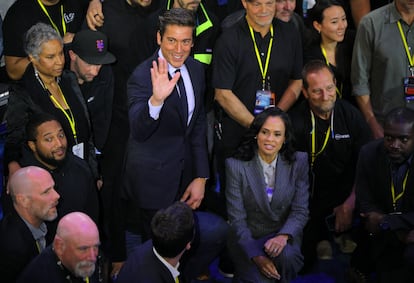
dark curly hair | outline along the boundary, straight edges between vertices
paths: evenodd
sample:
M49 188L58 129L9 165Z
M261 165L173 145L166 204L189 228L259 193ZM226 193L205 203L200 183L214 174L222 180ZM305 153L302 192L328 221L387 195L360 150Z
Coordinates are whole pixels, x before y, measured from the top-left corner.
M294 138L291 121L287 113L276 107L272 107L265 110L256 116L251 125L249 129L243 138L242 141L233 157L240 160L247 161L251 160L254 156L257 150L257 141L256 137L266 120L270 117L280 117L284 123L285 129L285 142L279 152L283 159L290 163L295 160L294 154L295 150L293 146Z

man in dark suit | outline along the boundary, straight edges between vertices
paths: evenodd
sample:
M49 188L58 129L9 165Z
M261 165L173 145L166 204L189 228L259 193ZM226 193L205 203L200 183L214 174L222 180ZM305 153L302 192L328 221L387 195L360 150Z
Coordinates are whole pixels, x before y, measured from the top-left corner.
M396 108L386 115L383 127L384 131L384 139L376 140L362 147L357 165L356 184L356 200L360 207L361 215L363 219L365 242L358 243L357 251L355 255L373 264L380 282L412 282L414 266L414 169L413 161L414 145L414 111L407 108Z
M129 256L121 271L117 283L124 283L131 282L172 283L176 282L180 273L177 269L180 260L185 251L189 250L195 234L193 213L190 207L186 204L182 202L175 202L174 204L165 209L159 210L152 219L151 225L152 239L141 245Z
M31 166L19 169L10 179L8 189L12 199L14 209L9 213L5 217L0 223L0 267L1 281L5 283L15 282L19 274L29 262L45 248L46 244L45 236L47 232L47 228L44 222L54 220L57 216L57 207L59 196L54 188L55 184L50 174L45 170L38 167Z
M131 206L139 208L144 226L143 236L148 238L150 221L157 210L167 207L177 200L185 201L193 210L199 207L204 196L205 184L209 174L206 141L206 122L203 104L204 83L204 71L202 65L189 56L193 45L194 21L193 12L180 8L166 11L160 18L160 28L157 34L157 41L160 47L156 54L137 67L131 76L128 83L129 111L131 134L128 152L126 159L125 194ZM194 273L198 268L202 269L215 257L224 244L227 227L226 223L218 217L207 213L197 212L200 233L199 256L203 258L202 262L197 261L197 268L191 268L190 273ZM129 223L127 232L135 232L140 222Z

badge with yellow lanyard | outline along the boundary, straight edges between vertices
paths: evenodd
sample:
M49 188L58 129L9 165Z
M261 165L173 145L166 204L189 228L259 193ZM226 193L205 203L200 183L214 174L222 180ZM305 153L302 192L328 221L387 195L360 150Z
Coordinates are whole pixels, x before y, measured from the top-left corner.
M411 75L407 77L404 77L403 81L404 91L406 102L409 102L414 101L414 56L411 55L409 46L408 45L406 37L403 31L402 26L400 21L397 22L397 23L401 38L405 49L409 64L409 68Z
M270 76L267 77L267 85L266 82L266 76L268 69L273 40L273 25L270 26L270 30L271 36L269 43L268 49L267 50L267 54L264 68L263 66L259 51L257 46L252 27L249 25L250 32L254 45L256 56L258 63L262 76L262 89L256 91L256 101L254 111L254 116L260 113L264 110L270 107L275 107L275 94L271 92L270 81Z

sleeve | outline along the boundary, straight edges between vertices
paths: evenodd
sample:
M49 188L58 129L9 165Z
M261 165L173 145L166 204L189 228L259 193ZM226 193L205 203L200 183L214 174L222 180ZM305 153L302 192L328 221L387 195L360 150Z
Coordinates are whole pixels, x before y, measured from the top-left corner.
M357 96L366 95L370 95L370 78L371 68L373 57L373 33L374 25L372 24L372 20L368 17L364 17L361 22L358 28L355 40L352 58L351 73L351 80L353 87L353 95Z
M360 212L364 213L374 211L378 212L383 213L382 209L376 206L371 190L373 185L370 179L374 169L373 165L373 161L369 157L369 150L372 150L372 146L369 145L362 147L357 164L356 173L355 183L356 197L356 201L360 207Z
M244 185L243 183L242 170L242 164L240 161L233 159L227 159L226 162L226 191L225 189L227 208L228 218L232 229L237 236L238 241L249 258L259 255L264 255L263 246L257 244L256 240L252 236L252 234L247 224L247 213L244 204L242 189Z
M24 50L24 45L23 41L25 33L31 26L27 26L26 21L22 19L22 17L17 16L19 12L17 6L13 5L9 9L5 17L3 24L4 48L4 56L26 57L27 55Z
M143 62L139 67L137 67L128 80L127 89L129 108L130 131L132 136L136 141L141 142L146 140L155 132L160 121L154 119L150 116L148 102L152 94L152 87L149 67L146 71L147 62Z
M294 189L295 193L291 204L289 213L287 218L281 229L279 230L278 234L286 234L291 235L294 239L299 236L301 236L308 219L309 187L309 167L307 155L306 153L297 153L294 168Z
M37 108L24 88L20 86L13 86L10 91L11 92L9 97L7 109L5 114L5 118L7 123L7 134L5 144L5 157L4 155L5 165L13 161L19 161L21 156L22 149L26 139L25 127L30 117L34 113L41 111Z
M237 53L238 48L232 43L236 42L235 36L232 34L237 32L233 28L228 30L219 37L216 43L214 50L212 64L212 88L227 89L232 90L234 83L236 79L237 71L236 67L240 64L237 63Z

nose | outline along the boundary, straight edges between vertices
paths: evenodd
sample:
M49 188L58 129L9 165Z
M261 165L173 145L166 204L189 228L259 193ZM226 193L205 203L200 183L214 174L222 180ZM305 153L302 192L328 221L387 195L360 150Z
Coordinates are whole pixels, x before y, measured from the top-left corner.
M99 71L100 71L101 65L92 65L90 69L90 71L91 75L96 76L98 75Z
M62 139L58 137L56 138L55 139L55 146L57 147L61 147L62 145Z
M63 65L65 61L64 58L63 54L62 56L56 56L56 64L61 65Z
M53 189L53 196L55 200L56 200L60 199L60 195L57 193L55 189Z
M396 149L400 148L400 142L398 138L394 138L394 140L393 138L390 144L390 147Z
M96 247L93 247L89 248L87 256L87 260L91 261L96 262L96 259L98 255L98 248Z

